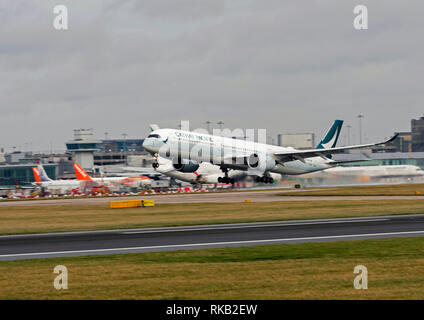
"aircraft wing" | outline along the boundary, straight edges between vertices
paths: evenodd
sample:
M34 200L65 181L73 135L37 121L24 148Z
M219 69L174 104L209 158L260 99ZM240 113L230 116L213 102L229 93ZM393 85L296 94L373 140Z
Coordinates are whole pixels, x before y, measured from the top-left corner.
M378 143L341 147L324 149L320 149L300 150L284 152L278 152L274 153L274 157L277 162L282 163L290 161L298 160L304 162L304 159L314 157L320 157L324 159L327 159L325 155L333 154L342 153L347 150L367 148L386 144L394 140L398 136L398 132L395 135L386 141Z
M145 173L153 173L155 172L153 168L147 167L139 167L123 166L125 167L120 167L122 170L130 172Z
M161 175L160 173L156 172L153 168L139 167L131 167L127 166L129 167L120 167L126 172L122 173L118 173L115 175L125 177L126 175L127 177L130 172L135 172L138 174L142 174L143 176L152 177L156 177Z
M354 160L335 160L328 163L329 165L333 165L348 164L352 163L361 162L373 161L373 159L358 159Z

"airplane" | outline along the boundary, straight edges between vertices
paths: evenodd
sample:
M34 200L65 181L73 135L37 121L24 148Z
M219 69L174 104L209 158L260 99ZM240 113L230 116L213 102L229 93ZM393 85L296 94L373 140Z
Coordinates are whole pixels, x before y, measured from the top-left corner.
M37 167L31 167L34 175L35 181L33 184L41 188L43 192L46 192L56 194L67 194L73 191L78 191L82 186L80 181L76 180L52 180L47 174L43 166L39 162Z
M229 176L229 170L245 170L249 175L256 176L257 182L272 183L273 179L269 173L278 173L288 175L298 175L327 169L349 161L336 161L331 159L331 155L354 149L361 149L385 144L394 140L398 134L383 142L341 147L335 147L343 121L336 120L316 149L300 150L289 147L277 146L207 134L173 129L161 129L156 125L151 125L152 131L144 141L142 146L156 159L160 156L171 159L173 167L180 172L195 172L203 162L212 163L219 166L224 176L217 180L224 183L234 183L234 179ZM153 168L159 167L158 162L153 162Z
M176 179L192 183L210 183L214 184L222 182L221 169L216 165L206 162L199 163L199 168L194 172L181 172L173 167L171 160L158 156L156 160L157 165L154 166L156 171ZM343 123L341 120L336 120L322 141L317 146L317 148L324 149L332 146L334 147L337 143L338 139ZM248 176L247 172L242 170L233 170L228 173L230 180L232 183L245 180ZM272 179L277 181L281 179L281 174L271 172L270 175Z
M109 177L93 178L88 175L85 171L78 163L74 163L73 166L76 174L77 180L84 181L91 181L103 184L107 186L111 184L123 184L127 185L131 187L140 187L148 185L151 183L151 178L144 176L120 177Z

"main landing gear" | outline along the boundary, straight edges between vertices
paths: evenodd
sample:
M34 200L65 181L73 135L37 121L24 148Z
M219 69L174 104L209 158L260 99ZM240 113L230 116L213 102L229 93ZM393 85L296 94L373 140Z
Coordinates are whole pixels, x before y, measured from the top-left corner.
M234 178L224 177L218 177L218 182L221 183L230 184L228 183L233 184L235 183L235 179Z
M255 181L259 183L259 182L268 184L272 184L274 181L275 180L271 177L269 176L265 176L259 177L260 176L256 177Z
M225 175L224 177L218 177L218 183L222 183L229 184L229 183L234 184L236 179L228 177L228 170L227 168L223 168L221 169Z
M152 166L155 170L156 169L159 167L159 163L155 162L153 164L152 162Z

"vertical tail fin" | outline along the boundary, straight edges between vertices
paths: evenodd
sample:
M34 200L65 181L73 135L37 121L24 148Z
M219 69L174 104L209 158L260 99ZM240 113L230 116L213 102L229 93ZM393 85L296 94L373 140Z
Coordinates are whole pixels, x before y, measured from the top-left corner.
M155 131L160 129L160 127L156 124L150 124L149 126L151 131Z
M73 165L76 176L78 180L88 181L92 181L92 179L78 163L74 163Z
M323 140L322 139L318 145L317 144L317 149L326 149L333 148L335 147L343 124L343 120L335 120L333 124L329 130L328 131Z
M44 168L41 163L38 163L38 168L37 166L39 176L42 183L43 182L51 181L53 180L49 178Z
M41 179L39 169L36 167L32 167L33 175L34 173L35 182L40 183L41 183Z

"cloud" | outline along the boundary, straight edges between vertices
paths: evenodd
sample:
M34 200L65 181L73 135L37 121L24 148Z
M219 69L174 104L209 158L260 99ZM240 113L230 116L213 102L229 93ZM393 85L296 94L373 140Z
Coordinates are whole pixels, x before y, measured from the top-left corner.
M148 123L176 127L181 120L190 120L193 128L204 125L207 120L215 123L221 120L231 128L267 128L269 135L285 132L314 132L321 136L335 117L344 119L356 129L358 113L364 113L363 129L369 141L390 135L394 131L409 130L410 118L421 116L423 100L421 90L423 41L421 35L423 25L421 14L424 4L409 0L400 4L396 1L366 1L369 11L369 30L355 31L352 26L354 1L325 1L300 3L296 1L198 1L194 0L126 1L95 1L85 2L63 1L68 7L70 30L57 32L52 26L54 1L47 1L38 6L28 0L3 1L0 7L0 102L2 115L0 119L0 146L8 147L37 140L40 148L50 140L59 148L64 148L64 143L72 134L72 128L93 127L100 138L105 131L118 138L125 131L132 137L143 137L148 131Z

